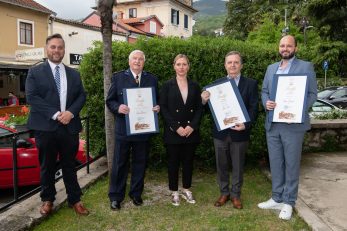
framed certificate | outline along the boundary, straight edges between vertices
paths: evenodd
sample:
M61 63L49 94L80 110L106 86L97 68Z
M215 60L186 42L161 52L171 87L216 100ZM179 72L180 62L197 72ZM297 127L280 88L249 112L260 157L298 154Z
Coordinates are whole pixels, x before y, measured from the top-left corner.
M242 123L250 121L250 119L247 111L239 91L234 81L230 81L227 77L225 81L206 86L203 90L210 92L210 98L208 102L211 111L218 131L219 131L235 126L236 123Z
M273 79L272 88L270 95L270 100L275 101L276 105L275 109L269 112L270 120L273 122L296 123L303 123L305 114L306 103L308 84L307 74L276 74Z
M156 112L152 111L152 108L156 105L155 90L154 88L149 87L147 88L133 88L123 89L124 102L130 109L129 113L125 115L126 123L126 129L127 135L131 135L151 133L158 133L159 131L158 120L158 116Z

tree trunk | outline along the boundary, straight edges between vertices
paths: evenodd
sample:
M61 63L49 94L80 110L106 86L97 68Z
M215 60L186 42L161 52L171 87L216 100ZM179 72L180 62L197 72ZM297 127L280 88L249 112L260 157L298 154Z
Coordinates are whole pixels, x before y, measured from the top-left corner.
M116 0L98 0L98 11L100 15L101 23L101 30L103 42L103 64L104 86L104 98L106 101L107 94L110 86L112 74L112 30L113 20L112 16L113 12L113 7L116 3ZM115 142L114 121L114 115L110 112L105 103L105 122L106 144L107 155L109 174L111 173L112 163L113 159Z

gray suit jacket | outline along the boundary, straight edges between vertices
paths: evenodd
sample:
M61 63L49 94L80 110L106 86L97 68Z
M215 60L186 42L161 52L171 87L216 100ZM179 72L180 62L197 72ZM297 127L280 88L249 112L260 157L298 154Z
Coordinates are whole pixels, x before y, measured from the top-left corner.
M305 131L310 129L310 119L308 113L309 109L317 99L317 87L316 74L314 70L313 65L311 62L304 61L296 58L294 58L290 69L288 74L308 74L308 90L307 94L306 103L305 118L303 123L299 124L291 124L288 129L295 131ZM276 62L276 63L269 65L266 72L263 83L262 88L262 93L261 95L262 99L262 103L265 109L266 110L266 102L270 99L270 95L272 88L272 83L274 74L275 75L280 64L280 62ZM265 130L269 131L272 123L269 119L269 111L266 111Z

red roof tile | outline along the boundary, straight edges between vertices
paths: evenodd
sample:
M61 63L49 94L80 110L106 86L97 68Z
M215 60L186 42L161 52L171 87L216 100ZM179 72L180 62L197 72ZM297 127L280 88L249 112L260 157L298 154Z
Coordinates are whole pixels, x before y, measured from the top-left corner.
M0 0L0 2L8 3L9 4L18 6L30 9L37 11L44 12L42 13L52 14L56 15L56 13L40 4L32 0Z
M124 19L120 19L123 23L130 24L136 24L141 23L141 24L150 19L155 18L163 27L163 23L154 15L149 15L151 16L143 17L134 18Z
M145 32L134 27L123 22L119 20L115 20L116 24L117 24L127 30L137 33L142 34L146 34Z

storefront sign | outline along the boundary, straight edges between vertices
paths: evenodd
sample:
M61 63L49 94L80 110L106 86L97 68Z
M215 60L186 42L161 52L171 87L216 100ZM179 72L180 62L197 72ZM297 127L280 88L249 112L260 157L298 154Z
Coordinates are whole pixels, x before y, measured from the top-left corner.
M44 48L34 48L34 49L16 50L15 52L15 56L17 61L34 60L40 60L44 58Z
M70 53L70 64L75 65L80 65L81 62L83 58L83 55L79 54L74 54Z

